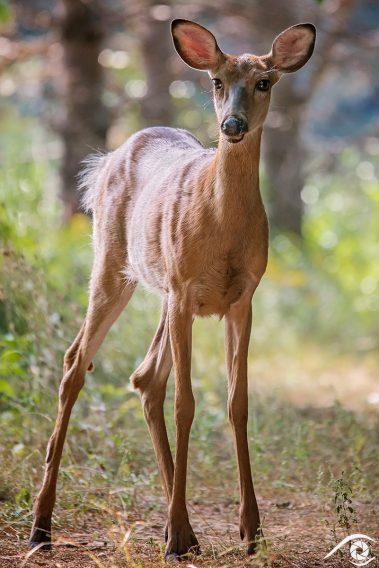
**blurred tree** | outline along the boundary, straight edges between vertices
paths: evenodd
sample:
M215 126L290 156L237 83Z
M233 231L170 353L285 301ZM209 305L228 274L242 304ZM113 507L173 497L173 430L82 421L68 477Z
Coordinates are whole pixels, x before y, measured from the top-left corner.
M264 130L264 155L270 200L269 218L276 229L292 232L301 236L303 213L303 204L301 198L301 191L304 186L306 177L307 149L303 139L304 121L305 110L313 94L316 84L321 80L325 70L331 62L331 50L346 32L348 19L358 0L336 0L332 2L317 2L313 0L289 0L278 7L276 0L267 0L263 3L257 2L244 5L238 0L229 4L235 13L237 11L250 22L255 43L264 51L276 35L286 28L302 21L312 21L319 31L315 55L303 70L294 76L284 77L273 92L271 110Z
M200 0L190 4L185 1L160 3L156 0L110 0L106 3L95 0L21 0L11 0L10 5L15 15L15 23L9 27L7 39L3 41L0 69L35 55L46 57L46 69L49 69L49 57L58 51L48 49L52 43L56 46L56 31L58 27L63 55L63 71L59 77L61 87L57 93L62 103L54 116L64 115L57 127L63 141L64 155L61 168L62 180L62 194L66 220L78 209L77 174L82 159L90 152L104 147L107 128L111 120L108 109L104 104L104 71L97 61L105 35L112 41L125 34L125 20L128 24L130 40L138 45L139 55L134 73L138 76L141 65L146 86L145 95L137 100L141 111L138 117L127 115L134 128L159 124L163 125L178 124L189 128L206 137L209 105L198 120L199 126L194 126L198 118L193 113L189 123L181 119L187 106L183 98L175 106L169 89L172 82L182 74L201 85L200 90L208 89L206 78L201 82L198 74L180 65L173 69L176 60L169 33L169 21L174 17L185 17L199 21L218 31L230 52L246 49L259 53L266 52L274 36L285 28L300 21L314 21L319 31L315 54L305 68L298 73L284 78L274 90L271 109L264 132L264 153L270 198L269 217L274 228L301 234L303 205L300 194L305 182L308 149L303 139L305 122L316 87L325 77L324 70L335 74L335 69L350 69L352 54L349 44L356 45L358 41L378 45L373 33L359 38L352 22L354 8L365 6L372 21L370 6L377 0L289 0L279 6L275 0L223 0L221 13L218 5ZM62 8L57 27L54 10L57 5ZM375 92L365 104L375 105ZM117 68L113 75L109 74L111 84L118 72ZM333 133L336 126L329 120ZM113 87L112 83L105 97Z
M331 61L331 51L335 45L339 44L341 37L346 31L348 19L358 0L337 0L333 3L317 2L324 5L326 9L321 9L309 2L290 1L285 4L281 10L275 10L276 20L280 27L277 31L295 23L300 19L311 20L315 23L319 31L315 56L308 68L304 69L304 80L300 81L290 77L281 82L275 92L273 102L274 113L272 122L268 121L266 132L265 157L271 202L271 220L276 229L302 234L303 204L301 198L301 191L304 186L306 177L306 167L308 151L303 139L305 109L310 100L317 85ZM267 17L267 13L262 11L262 17Z
M301 192L305 182L306 148L301 138L303 111L311 93L308 87L311 66L301 72L308 78L302 85L299 76L286 77L279 83L273 92L272 108L264 133L264 156L267 175L270 199L270 219L276 229L288 231L301 234L303 211ZM263 4L257 3L252 22L253 26L263 31L262 39L266 45L280 32L290 26L302 21L311 21L317 24L319 10L316 4L312 1L291 0L283 4L279 11L276 0L268 0Z
M79 196L77 190L77 175L82 161L92 150L104 149L107 129L110 123L109 112L102 101L103 85L103 70L97 61L106 32L104 21L104 3L99 0L61 0L61 14L59 20L61 43L63 50L63 85L62 94L64 113L59 129L63 140L64 152L61 169L62 183L62 196L66 221L79 209Z
M141 110L142 126L164 125L168 126L172 124L174 112L173 104L169 89L173 79L170 63L170 59L173 53L172 42L170 36L168 23L171 17L171 7L167 4L158 4L153 0L145 0L138 3L139 10L136 16L136 23L137 39L140 49L146 85L146 95L140 100Z

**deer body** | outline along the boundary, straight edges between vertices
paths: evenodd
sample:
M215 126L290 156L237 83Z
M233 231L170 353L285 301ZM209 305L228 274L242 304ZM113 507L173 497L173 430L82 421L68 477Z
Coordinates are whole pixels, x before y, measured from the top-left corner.
M267 221L259 190L258 173L260 132L251 140L230 149L206 150L189 132L168 128L151 128L140 132L132 137L117 151L107 156L99 190L95 195L96 202L89 204L92 196L87 196L87 205L93 207L96 218L107 216L106 223L108 227L119 227L117 218L124 216L124 233L121 237L125 256L124 272L127 279L140 283L164 295L177 288L186 287L191 297L193 315L202 316L216 314L222 317L232 304L238 300L246 286L255 287L264 273L267 257ZM96 179L86 181L90 188L97 188ZM112 208L105 206L112 192ZM92 178L99 175L97 169L89 173ZM137 178L138 185L132 183Z
M189 552L199 552L199 546L189 521L185 498L189 434L194 415L195 405L191 384L192 323L195 316L217 315L225 318L225 344L228 381L228 412L235 438L241 498L240 515L240 535L248 541L248 553L254 552L260 529L259 515L251 474L246 426L248 413L247 380L247 358L251 324L251 300L267 265L268 225L259 189L259 164L262 127L269 106L270 90L282 73L296 71L312 54L315 32L311 23L294 26L276 37L270 54L260 57L251 55L231 56L221 52L213 35L202 26L185 20L174 20L172 30L175 46L182 59L192 67L208 71L215 86L214 101L220 128L220 138L217 150L207 150L189 133L184 130L160 127L146 129L134 135L121 147L107 156L92 158L81 181L86 190L85 205L93 211L94 263L91 278L87 314L79 333L64 357L64 373L60 388L58 417L48 447L44 480L35 503L31 547L50 542L51 518L56 496L56 485L62 450L72 408L84 383L85 373L92 368L92 360L113 323L127 305L138 283L158 292L162 298L161 320L146 356L131 378L132 385L139 391L168 503L166 559L176 559ZM163 409L167 382L172 366L175 376L176 453L174 462L168 440Z

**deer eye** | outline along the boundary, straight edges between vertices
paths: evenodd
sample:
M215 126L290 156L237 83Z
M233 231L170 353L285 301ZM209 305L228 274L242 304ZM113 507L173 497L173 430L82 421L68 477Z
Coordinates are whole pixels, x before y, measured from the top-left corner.
M218 78L213 78L212 80L215 90L220 90L222 87L223 86L221 80L217 79Z
M270 81L267 79L261 79L261 80L257 82L256 87L257 90L262 91L268 91L270 86Z

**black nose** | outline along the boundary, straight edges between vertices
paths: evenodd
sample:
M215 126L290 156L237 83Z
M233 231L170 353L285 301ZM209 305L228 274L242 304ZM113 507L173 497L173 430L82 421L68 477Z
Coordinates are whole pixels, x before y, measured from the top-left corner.
M243 119L235 116L231 116L226 118L221 125L221 129L224 134L228 136L237 136L243 133L247 132L247 122Z

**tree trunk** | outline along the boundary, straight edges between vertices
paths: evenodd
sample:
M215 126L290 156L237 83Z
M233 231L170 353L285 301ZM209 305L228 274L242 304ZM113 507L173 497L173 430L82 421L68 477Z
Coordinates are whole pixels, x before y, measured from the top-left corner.
M64 212L65 220L69 220L73 214L79 210L79 196L77 190L77 176L82 161L91 152L104 149L107 129L110 121L109 113L102 102L103 80L103 71L98 62L98 58L105 33L103 22L104 14L100 0L90 0L86 2L79 0L61 0L62 14L60 21L61 44L63 48L63 94L64 117L60 125L60 131L64 146L64 153L61 170L62 187L61 194L64 205Z
M172 124L174 112L173 103L169 90L170 85L173 79L170 63L173 52L169 21L171 16L169 5L156 5L155 0L146 0L137 20L137 28L140 41L140 49L146 84L146 94L141 100L141 108L142 122L144 127L157 125L168 126ZM156 12L158 8L162 13ZM166 9L166 13L161 11Z
M273 90L272 96L271 109L264 131L263 140L263 153L268 185L270 203L269 218L273 226L277 229L301 234L303 209L300 193L304 183L304 164L306 160L306 150L301 140L303 107L309 96L309 90L299 89L298 77L289 76L283 78ZM318 8L314 1L292 0L281 4L280 9L276 0L267 0L263 3L256 3L250 15L250 19L253 30L252 36L257 46L262 49L261 53L269 51L271 43L276 35L288 27L302 21L315 21Z
M277 0L267 0L263 2L257 2L246 15L251 20L252 36L263 49L267 50L274 36L288 27L302 21L312 21L324 32L317 42L315 53L306 69L295 76L283 77L282 81L274 88L271 109L265 129L263 141L264 159L267 173L270 202L269 218L275 228L301 235L303 212L303 206L300 194L305 181L305 164L307 160L307 150L302 139L304 109L330 60L331 52L341 34L345 30L348 19L358 0L335 0L332 14L325 12L312 0L289 0L279 6ZM305 81L299 81L300 73L304 73Z
M303 204L301 198L301 191L305 182L305 173L304 169L307 158L307 151L302 141L301 137L303 108L306 100L298 96L293 87L290 80L284 80L282 84L277 85L276 90L273 94L272 108L283 109L283 112L274 111L264 130L264 156L270 200L269 215L273 225L277 229L291 232L300 235L302 230Z

